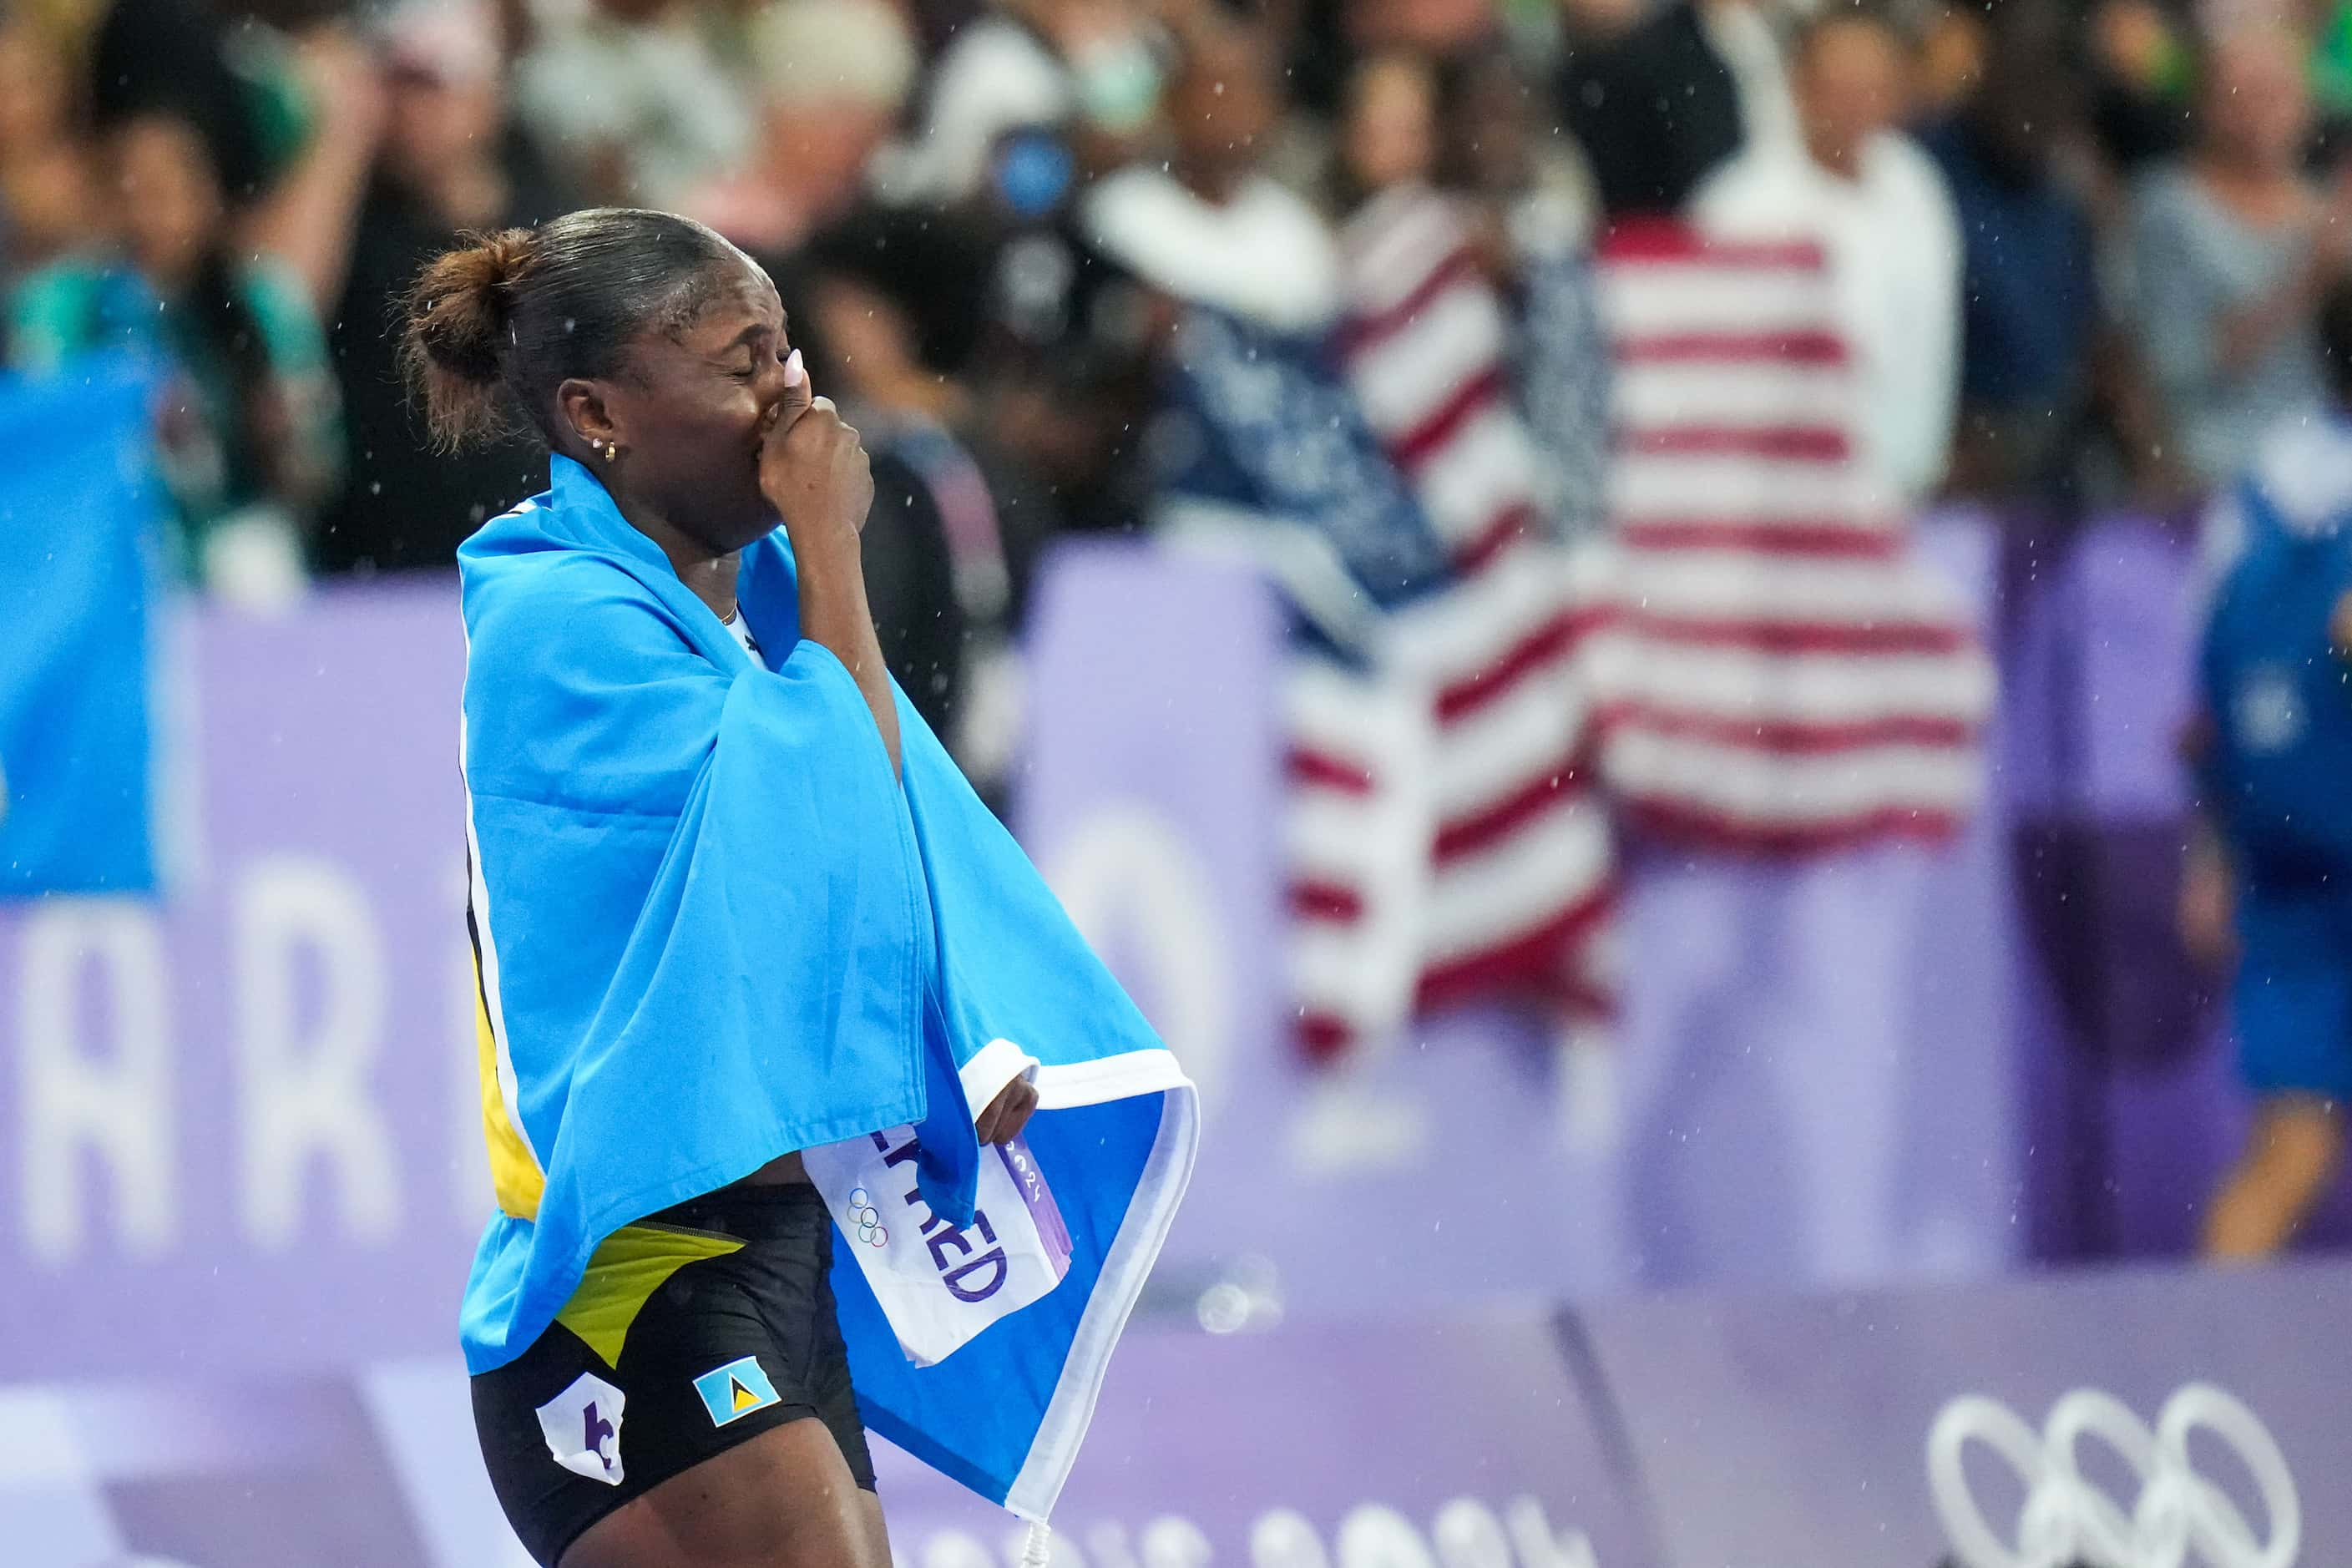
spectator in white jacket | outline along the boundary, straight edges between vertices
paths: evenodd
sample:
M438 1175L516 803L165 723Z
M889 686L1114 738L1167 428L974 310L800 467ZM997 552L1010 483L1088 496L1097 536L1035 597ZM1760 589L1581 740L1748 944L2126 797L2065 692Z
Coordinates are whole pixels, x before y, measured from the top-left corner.
M1694 198L1693 215L1703 229L1727 237L1813 240L1823 246L1834 279L1848 352L1856 356L1866 408L1864 458L1900 500L1914 503L1933 492L1945 474L1954 425L1958 373L1961 254L1957 217L1941 174L1920 148L1895 128L1906 118L1907 48L1891 25L1872 14L1842 10L1810 26L1797 41L1791 70L1800 136L1790 142L1755 141L1709 178Z
M545 153L582 192L596 202L667 208L680 205L698 187L740 163L753 147L753 120L734 76L721 64L693 8L677 0L592 0L579 16L550 29L518 63L515 89L523 118Z

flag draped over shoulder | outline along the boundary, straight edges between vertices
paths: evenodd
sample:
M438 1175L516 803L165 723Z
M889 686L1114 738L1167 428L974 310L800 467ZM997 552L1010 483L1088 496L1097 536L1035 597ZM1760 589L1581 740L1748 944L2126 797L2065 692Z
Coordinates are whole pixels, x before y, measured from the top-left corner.
M972 1226L981 1152L972 1119L1014 1075L1031 1074L1040 1099L1027 1141L1058 1202L1073 1254L1062 1285L929 1368L909 1363L845 1247L833 1278L862 1410L873 1429L1024 1518L1045 1517L1076 1454L1109 1354L1172 1220L1198 1141L1192 1087L902 695L898 779L856 682L830 651L799 637L795 571L781 530L742 552L741 610L761 647L790 652L772 671L755 662L583 468L556 457L551 489L488 525L460 551L468 658L462 734L485 1121L499 1208L480 1244L460 1320L468 1364L478 1373L518 1356L554 1320L600 1242L621 1226L747 1175L779 1154L913 1124L920 1198L950 1226Z
M1666 841L1749 852L1801 853L1898 837L1942 837L1965 819L1982 790L1982 732L1992 702L1993 673L1960 597L1918 558L1896 498L1861 461L1858 380L1837 323L1822 253L1811 243L1710 243L1672 224L1621 228L1602 250L1603 302L1616 361L1612 398L1616 447L1608 503L1615 527L1609 625L1584 653L1600 718L1603 781L1633 822Z

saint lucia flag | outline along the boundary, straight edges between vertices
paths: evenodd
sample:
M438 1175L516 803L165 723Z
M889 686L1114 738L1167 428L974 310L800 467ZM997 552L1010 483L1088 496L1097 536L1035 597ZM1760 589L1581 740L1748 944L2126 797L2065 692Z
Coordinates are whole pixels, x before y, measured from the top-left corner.
M912 1127L904 1159L926 1212L919 1225L951 1286L977 1298L990 1220L974 1204L982 1167L973 1119L1015 1075L1030 1077L1040 1100L1025 1139L1068 1237L1067 1272L1039 1300L992 1317L936 1365L912 1362L843 1239L834 1281L861 1407L871 1428L1022 1517L1044 1520L1075 1459L1116 1342L1173 1219L1198 1142L1193 1088L910 706L898 699L904 773L896 778L858 687L832 652L799 638L795 569L781 530L743 552L739 594L754 640L780 662L757 663L579 464L555 458L551 489L488 525L459 552L469 653L462 728L485 1121L499 1209L480 1245L460 1322L469 1366L484 1372L522 1353L570 1298L596 1247L621 1226L742 1177L778 1155ZM716 1419L767 1388L756 1364L717 1369L704 1395Z
M728 1363L696 1379L693 1383L715 1426L723 1426L746 1415L777 1403L780 1398L756 1356L747 1356Z

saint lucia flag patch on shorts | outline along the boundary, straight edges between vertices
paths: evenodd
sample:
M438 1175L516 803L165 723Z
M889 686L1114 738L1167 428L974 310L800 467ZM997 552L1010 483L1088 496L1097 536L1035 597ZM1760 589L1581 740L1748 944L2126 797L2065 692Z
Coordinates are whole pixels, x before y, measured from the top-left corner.
M746 1356L696 1377L694 1384L715 1425L722 1426L743 1415L781 1402L771 1381L754 1356Z

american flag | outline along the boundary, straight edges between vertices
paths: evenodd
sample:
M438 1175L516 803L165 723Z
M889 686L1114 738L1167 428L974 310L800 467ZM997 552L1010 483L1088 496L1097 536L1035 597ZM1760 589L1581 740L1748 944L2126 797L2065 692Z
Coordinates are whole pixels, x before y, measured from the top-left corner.
M1372 667L1352 675L1309 666L1293 682L1292 810L1302 1035L1310 1050L1330 1053L1412 1015L1477 999L1511 998L1571 1021L1607 1014L1612 1001L1607 922L1614 888L1609 824L1594 795L1585 701L1571 662L1589 613L1579 609L1578 574L1545 515L1538 448L1514 403L1507 319L1458 206L1433 192L1392 190L1359 214L1341 237L1349 307L1337 341L1346 379L1370 426L1445 551L1444 580L1387 616Z
M1612 999L1613 819L1675 846L1782 856L1952 832L1978 798L1993 675L1958 597L1915 556L1900 505L1857 461L1858 393L1818 247L1707 243L1672 225L1619 230L1601 247L1597 271L1608 364L1605 538L1563 545L1550 521L1543 457L1513 395L1514 330L1457 207L1418 192L1377 202L1343 236L1349 310L1330 342L1286 339L1198 310L1184 329L1171 401L1183 434L1161 447L1175 530L1248 550L1284 583L1306 628L1290 678L1288 860L1295 990L1302 1040L1319 1056L1396 1033L1417 1013L1477 998L1517 998L1575 1026L1606 1014Z
M1650 837L1741 852L1804 853L1896 837L1943 837L1965 817L1981 792L1981 732L1992 701L1993 672L1958 595L1916 558L1899 501L1857 461L1859 392L1850 354L1837 327L1825 258L1812 244L1727 244L1665 225L1618 230L1601 249L1602 300L1614 360L1609 510L1615 528L1605 628L1587 639L1580 659L1597 713L1602 777L1620 810Z

